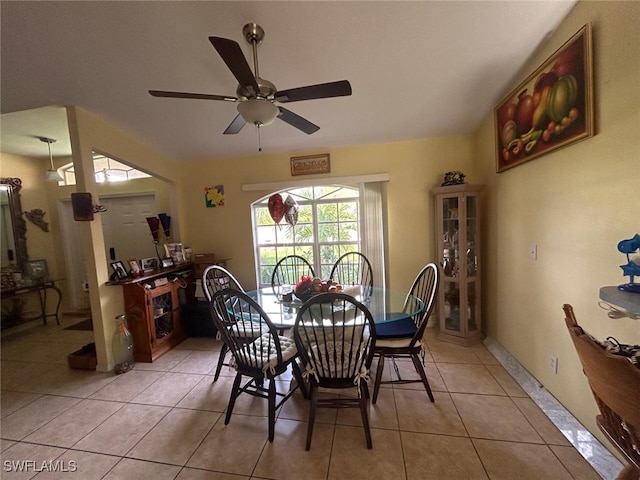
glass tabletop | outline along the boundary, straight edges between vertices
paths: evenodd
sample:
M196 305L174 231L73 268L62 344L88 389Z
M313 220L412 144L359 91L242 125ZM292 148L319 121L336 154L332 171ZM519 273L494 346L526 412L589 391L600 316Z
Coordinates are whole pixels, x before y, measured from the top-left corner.
M372 314L376 323L389 322L421 312L424 307L424 303L414 296L407 297L406 292L381 287L373 287L370 297L366 298L363 294L363 288L357 287L346 287L342 293L350 294L357 300L365 304ZM276 327L288 328L294 325L298 310L304 302L294 296L292 301L284 301L281 295L277 295L270 286L256 290L245 292L262 307Z

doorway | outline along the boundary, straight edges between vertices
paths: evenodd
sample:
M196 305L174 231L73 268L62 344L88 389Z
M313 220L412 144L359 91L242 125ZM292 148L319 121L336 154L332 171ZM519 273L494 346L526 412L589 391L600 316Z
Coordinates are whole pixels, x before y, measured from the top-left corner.
M99 198L98 203L107 207L107 211L101 214L105 247L105 257L108 265L117 259L127 265L127 259L134 258L139 259L157 256L147 222L146 217L157 215L155 192L136 194L104 196ZM70 199L59 202L62 236L63 242L71 308L81 310L90 308L87 286L86 268L86 259L84 249L78 247L78 239L82 236L81 223L73 220L73 213Z

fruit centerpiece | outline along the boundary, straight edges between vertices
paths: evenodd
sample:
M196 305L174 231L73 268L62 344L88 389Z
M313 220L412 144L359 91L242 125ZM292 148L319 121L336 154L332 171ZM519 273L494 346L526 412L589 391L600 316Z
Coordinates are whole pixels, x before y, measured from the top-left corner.
M296 297L303 301L307 300L316 294L328 292L338 292L342 290L342 286L337 283L330 280L324 281L320 278L303 275L294 287L294 293Z

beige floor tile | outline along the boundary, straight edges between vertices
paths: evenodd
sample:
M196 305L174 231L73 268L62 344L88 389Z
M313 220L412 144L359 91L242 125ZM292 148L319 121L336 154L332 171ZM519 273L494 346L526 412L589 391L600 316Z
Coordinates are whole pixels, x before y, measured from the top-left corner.
M381 388L393 386L393 388L398 389L421 390L426 392L419 375L410 359L396 359L396 364L402 380L415 380L419 382L400 384L402 383L386 384L382 384ZM431 362L425 362L424 369L432 391L447 391L442 378L435 364ZM382 381L397 381L398 377L392 362L389 358L385 363ZM370 389L372 394L375 380L375 371L371 375Z
M111 382L90 396L93 399L109 400L125 402L130 401L155 381L162 377L163 373L159 372L140 370L135 368L125 374L117 375L116 379Z
M425 392L404 390L394 390L400 429L402 431L408 431L439 434L458 436L468 436L461 419L448 393L434 392L434 403L430 402Z
M47 365L35 363L7 362L2 360L2 389L26 392L38 393L37 389L40 386L41 378L46 378L50 375L60 370L60 365Z
M452 393L451 397L469 434L473 438L481 438L519 442L544 443L542 439L509 397Z
M486 346L481 343L479 343L471 346L468 348L472 349L481 362L486 365L500 365L499 361L495 357L487 348Z
M65 480L69 479L78 480L100 480L120 461L119 457L94 453L70 450L56 459L61 462L61 466L67 469L63 475L58 472L42 472L35 477L36 480L59 480L62 476Z
M187 463L188 467L205 469L242 475L251 475L268 440L268 427L266 418L241 415L233 415L229 424L225 426L222 418L213 428ZM277 435L273 441L278 441Z
M372 442L373 449L367 449L364 431L362 427L336 425L329 469L328 480L337 479L348 479L352 480L377 478L384 479L392 479L405 478L405 470L402 455L402 448L400 438L400 432L396 431L371 428ZM375 475L371 469L375 464Z
M468 347L441 341L428 341L427 344L433 358L435 362L450 363L465 363L478 364L482 363L481 359L476 354L474 350Z
M298 480L303 478L308 480L319 479L326 479L329 466L329 460L332 456L331 449L334 430L334 426L320 423L314 425L311 447L309 451L305 450L308 423L282 419L277 419L274 442L267 442L259 460L253 475L257 477Z
M251 476L243 476L209 471L190 468L183 468L180 473L176 478L176 480L249 480Z
M545 445L537 445L522 443L487 440L473 439L473 443L484 466L492 480L538 480L542 479L565 480L572 480L571 476L551 450Z
M549 447L567 470L572 474L573 478L581 480L599 480L602 478L594 469L580 454L576 449L571 446L566 446L550 445Z
M42 396L41 394L31 393L25 392L3 391L0 396L0 411L2 418L29 404Z
M139 442L127 453L127 457L143 460L147 460L183 466L187 461L216 422L220 417L219 413L174 408Z
M2 453L2 473L1 478L4 480L20 480L33 478L41 468L44 461L48 465L58 459L66 450L56 447L24 443L17 443Z
M486 365L486 367L503 389L509 396L516 397L528 397L527 393L521 387L502 365Z
M108 373L85 370L76 370L65 367L58 367L58 369L40 377L36 386L34 386L32 391L54 395L67 395L82 398L86 398L116 379L114 373Z
M139 480L143 479L166 480L173 480L178 474L181 467L176 466L124 458L104 477L104 480Z
M186 408L218 412L224 412L227 407L233 383L233 377L226 377L220 376L218 380L214 383L212 375L207 375L188 393L183 398L176 406L182 408Z
M84 450L99 453L103 453L115 455L124 455L158 423L168 412L170 408L157 406L128 404L121 408L116 415L110 417L85 437L74 445L74 449Z
M309 400L304 398L299 390L285 402L278 413L278 418L303 421L308 421L309 413ZM337 409L323 408L316 409L316 415L315 424L322 423L335 424L337 416Z
M153 405L175 406L180 401L203 379L203 375L176 373L168 372L132 399L132 402Z
M72 446L108 418L124 406L124 403L102 401L86 399L78 403L24 439L25 441L68 448Z
M494 377L487 369L485 365L450 363L439 363L437 366L446 386L448 392L453 392L483 394L492 395L506 395L506 393Z
M81 399L66 397L51 396L45 395L27 405L2 419L2 437L11 440L21 440L28 435L79 403Z
M215 351L207 351L200 350L196 351L193 351L184 359L170 370L173 372L185 373L206 374L215 373L215 369L219 356L219 352Z
M176 366L192 352L188 350L172 349L157 359L153 362L137 362L135 368L137 370L150 370L154 371L167 372Z
M408 480L436 479L457 480L480 480L489 478L486 473L470 439L466 438L449 436L407 432L401 432L403 453Z
M370 426L375 428L392 429L398 430L398 417L396 412L395 399L394 394L392 389L381 389L377 401L376 405L372 405L369 399L367 409ZM361 413L359 408L337 409L337 415L336 424L362 426L362 420Z
M512 400L538 433L542 437L546 443L551 445L570 446L571 444L567 438L562 433L551 421L531 398L513 398Z
M2 439L0 439L0 452L2 452L4 451L15 444L17 443L14 441Z

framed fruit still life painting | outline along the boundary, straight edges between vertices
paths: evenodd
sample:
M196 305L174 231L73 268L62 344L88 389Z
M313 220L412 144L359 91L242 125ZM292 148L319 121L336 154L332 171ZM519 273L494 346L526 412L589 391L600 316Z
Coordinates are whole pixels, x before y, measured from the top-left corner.
M496 169L498 173L594 135L594 117L591 24L586 24L497 106L494 111L496 156Z

